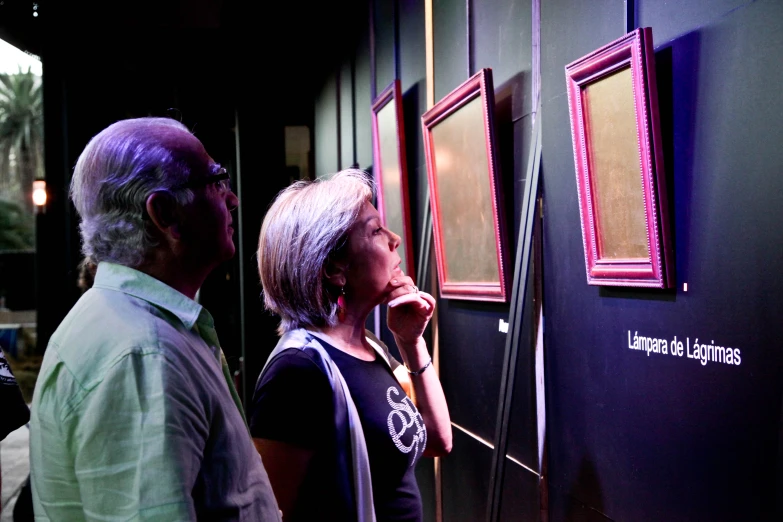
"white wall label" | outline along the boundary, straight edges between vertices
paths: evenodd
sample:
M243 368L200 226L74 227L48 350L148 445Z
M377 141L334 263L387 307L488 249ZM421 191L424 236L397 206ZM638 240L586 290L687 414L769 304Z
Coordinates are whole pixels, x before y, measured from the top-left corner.
M655 355L664 355L697 360L703 367L710 363L717 363L740 366L741 362L741 352L739 348L723 346L711 339L708 343L695 337L693 341L688 337L680 337L676 335L671 338L658 338L639 335L638 331L627 330L627 345L629 349L641 351L648 356Z
M499 319L499 332L504 333L508 333L509 325L510 324L502 319Z

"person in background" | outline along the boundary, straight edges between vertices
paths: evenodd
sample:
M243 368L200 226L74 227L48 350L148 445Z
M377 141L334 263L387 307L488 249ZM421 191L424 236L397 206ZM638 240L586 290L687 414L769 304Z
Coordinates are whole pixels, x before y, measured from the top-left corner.
M93 137L78 159L71 184L71 196L79 215L84 254L97 265L93 286L83 294L50 338L33 396L30 430L31 480L36 520L137 520L280 521L280 514L263 464L255 450L209 312L193 299L210 271L234 255L232 211L239 205L227 172L210 157L201 142L182 124L166 117L120 120Z
M23 397L22 393L9 365L2 348L0 348L0 402L2 414L0 414L0 441L4 440L10 433L27 424L30 417L30 411ZM2 483L2 473L0 473L0 487ZM2 499L0 499L0 511L2 511Z
M422 336L436 306L433 297L417 289L411 278L400 270L399 236L383 226L380 215L371 203L375 187L363 171L350 169L313 182L299 181L280 193L266 214L259 237L258 262L266 308L280 316L281 338L258 379L251 408L251 433L264 462L286 521L422 521L422 502L413 470L419 458L448 454L452 444L450 418L442 387ZM369 314L382 302L388 305L387 322L406 367L391 357L386 346L364 328ZM415 404L403 389L405 384L412 384Z

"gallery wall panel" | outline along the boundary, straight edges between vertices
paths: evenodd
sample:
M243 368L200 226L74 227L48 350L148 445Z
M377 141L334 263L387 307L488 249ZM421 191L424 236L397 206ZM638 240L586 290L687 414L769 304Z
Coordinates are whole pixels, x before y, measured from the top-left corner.
M443 522L462 521L480 521L485 519L486 513L489 483L489 478L492 450L459 430L454 430L453 443L453 449L450 455L442 459L442 485L444 494L443 503Z
M565 96L566 92L564 69L565 65L623 35L624 9L624 0L596 0L589 2L579 2L572 0L546 0L541 2L541 77L542 101L548 101L559 95ZM561 151L571 157L571 147Z
M350 167L355 162L355 148L356 132L355 125L354 80L354 74L352 60L349 56L342 64L339 70L339 107L340 117L339 121L340 137L340 155L338 169L342 169Z
M368 23L357 29L362 32L354 55L355 65L355 80L354 84L355 96L356 146L356 158L361 168L366 168L373 164L371 114L372 97L371 92L370 52L369 37L369 20Z
M401 82L401 88L404 93L419 82L426 82L426 59L424 51L425 45L425 37L424 2L420 0L397 0L399 21L399 51ZM426 100L423 96L423 103L426 104Z
M712 24L718 19L730 13L735 9L747 3L745 0L680 0L675 3L663 3L650 0L637 0L637 22L640 27L653 27L656 42L663 43L679 37L699 27Z
M439 299L439 334L441 378L449 407L452 421L487 441L494 441L503 355L506 335L498 331L499 318L507 318L507 305L445 299Z
M436 103L463 82L469 78L467 67L467 28L465 2L444 0L432 0L434 63L434 97Z
M411 222L413 230L413 244L417 266L421 255L419 251L424 214L429 204L427 197L427 179L420 118L426 110L426 80L424 3L418 0L398 0L399 26L399 52L404 125L406 140L406 153L411 216Z
M503 0L496 2L473 2L473 32L474 66L476 70L486 67L492 68L497 102L501 91L509 90L513 104L511 110L511 120L516 121L532 111L532 91L531 87L532 69L532 9L531 0Z
M783 49L783 36L774 21L783 19L783 4L768 0L743 5L727 14L721 1L694 10L691 2L681 12L652 15L659 3L642 2L643 18L657 21L652 34L670 34L670 40L656 47L662 73L658 86L661 99L664 141L668 141L667 174L672 186L677 288L668 292L589 287L586 283L563 69L564 65L619 36L623 11L619 1L595 14L581 12L580 2L542 3L542 40L561 44L543 46L544 132L543 187L545 195L544 278L551 520L570 520L574 509L586 509L617 520L775 520L781 405L780 350L783 278L777 269L783 261L783 232L780 228L783 153L773 137L783 135L783 100L769 87L783 79L776 57ZM654 339L657 351L638 350L633 338ZM670 347L675 336L683 345L683 354L673 356ZM741 360L722 356L726 347L741 351ZM603 21L616 13L617 21L608 27ZM657 339L668 341L665 354ZM698 342L700 356L693 357Z
M392 82L395 77L395 31L396 1L380 0L369 0L373 3L374 17L375 53L376 95Z
M317 178L335 171L339 169L338 131L339 125L337 73L333 73L328 76L315 100L314 130L315 134L314 152L315 160L315 174Z

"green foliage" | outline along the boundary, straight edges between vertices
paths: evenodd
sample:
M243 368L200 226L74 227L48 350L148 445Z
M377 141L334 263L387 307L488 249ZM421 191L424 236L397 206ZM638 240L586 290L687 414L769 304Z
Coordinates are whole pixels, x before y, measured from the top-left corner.
M35 75L29 70L15 74L0 74L0 141L9 146L20 149L34 149L43 140L43 113L42 84L39 77Z
M43 178L43 104L41 79L30 71L24 72L20 70L18 74L0 74L0 190L5 198L19 201L26 208L31 211L32 205L28 196L34 179Z
M33 216L27 212L17 203L2 199L0 199L0 251L5 250L26 250L34 248Z

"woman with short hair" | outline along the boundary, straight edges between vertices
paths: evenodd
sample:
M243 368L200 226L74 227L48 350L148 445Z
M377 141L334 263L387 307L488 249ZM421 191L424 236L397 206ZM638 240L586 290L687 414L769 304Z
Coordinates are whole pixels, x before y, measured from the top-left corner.
M442 389L422 335L435 309L434 297L417 289L411 278L400 270L399 236L383 226L379 213L372 205L374 186L363 171L349 169L313 182L299 181L281 192L268 211L260 233L258 260L266 307L280 317L280 340L258 379L251 408L250 428L286 521L308 520L331 521L422 521L422 504L414 473L415 464L421 456L440 456L450 452L452 441L450 419ZM385 346L364 328L369 314L381 303L387 304L387 322L406 367L402 368ZM402 385L411 385L415 402L405 393Z

